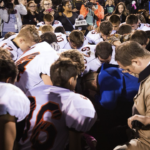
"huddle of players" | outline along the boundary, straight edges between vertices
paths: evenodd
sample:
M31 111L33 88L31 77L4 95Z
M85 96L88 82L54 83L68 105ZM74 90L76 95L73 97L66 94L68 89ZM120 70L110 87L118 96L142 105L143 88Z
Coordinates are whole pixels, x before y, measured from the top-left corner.
M141 27L145 30L149 28L145 24L139 27L138 18L134 15L128 16L126 23L117 28L117 25L121 19L116 15L112 15L109 21L103 21L98 29L89 32L85 39L84 35L81 31L73 30L67 39L64 33L58 32L56 35L52 32L43 33L40 38L39 33L35 26L29 25L23 27L19 34L10 36L10 37L0 43L1 48L0 51L0 82L1 89L0 96L0 120L2 123L0 127L0 146L4 149L10 149L13 147L16 136L16 121L20 122L26 118L25 122L24 131L19 140L20 149L61 149L65 147L69 136L69 149L80 149L80 133L88 131L96 121L96 112L92 104L89 99L79 94L74 93L78 76L89 71L90 70L95 71L100 67L102 62L117 64L114 58L115 54L115 46L126 40L133 40L138 42L144 46L149 42L146 33L138 30L131 34L132 29L136 30ZM55 37L61 49L56 51L49 45L55 42L51 37ZM94 45L87 45L85 40ZM5 83L15 83L16 86ZM69 50L71 49L78 49L76 50Z

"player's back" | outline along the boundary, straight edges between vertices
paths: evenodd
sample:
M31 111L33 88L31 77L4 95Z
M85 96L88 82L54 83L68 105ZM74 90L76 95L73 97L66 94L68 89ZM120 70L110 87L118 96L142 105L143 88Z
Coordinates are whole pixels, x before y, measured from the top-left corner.
M140 23L139 28L138 26L137 30L147 31L150 31L150 24Z
M89 44L97 44L102 41L103 41L103 40L100 35L101 34L96 32L98 31L93 30L91 32L90 30L86 37L88 41Z
M55 20L52 25L54 29L55 28L61 26L63 26L61 22L57 20Z
M19 70L19 74L18 79L16 83L16 85L26 93L27 91L28 90L39 84L43 83L43 81L41 77L42 74L48 74L46 75L50 76L50 68L51 64L55 62L58 58L58 56L56 52L49 44L45 42L42 42L32 46L32 48L22 55L16 62L17 65Z
M57 38L57 42L59 45L61 50L62 49L63 49L67 43L68 41L67 40L67 36L64 34L60 32L59 32L55 33L55 34Z
M69 137L69 129L72 129L78 131L84 132L89 130L94 123L96 119L96 113L94 108L91 102L86 98L67 89L59 87L46 85L44 85L35 88L29 91L28 91L27 95L31 101L31 110L29 115L26 120L26 124L23 136L19 143L20 143L21 149L22 150L29 150L34 149L43 150L62 150L64 149Z
M30 103L27 97L26 96L20 89L13 85L8 83L0 82L0 115L4 115L8 114L12 116L15 116L17 118L17 122L19 122L23 120L29 113L30 109Z

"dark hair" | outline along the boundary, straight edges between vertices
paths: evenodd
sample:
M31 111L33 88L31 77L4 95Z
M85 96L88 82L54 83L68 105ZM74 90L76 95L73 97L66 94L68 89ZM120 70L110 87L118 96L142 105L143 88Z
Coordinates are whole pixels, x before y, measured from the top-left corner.
M112 26L111 22L107 21L103 21L103 23L102 21L99 27L99 31L103 33L105 35L110 35L111 31L113 30L113 26Z
M71 1L67 0L63 0L61 4L59 4L58 11L59 12L63 12L64 11L63 6L66 6L67 3Z
M110 56L112 55L112 50L113 52L112 47L113 46L109 43L104 41L99 43L98 43L96 47L95 55L96 57L100 56L102 59L106 59Z
M118 7L119 5L123 5L124 8L123 15L127 16L129 13L129 11L128 11L124 2L121 2L117 4L116 8L113 13L114 14L119 14Z
M4 59L0 58L0 73L1 71L0 76L0 81L5 82L7 82L5 81L9 78L11 78L11 80L12 84L15 80L17 76L18 72L17 68L13 60L11 59Z
M55 61L52 65L50 69L50 75L52 82L54 86L59 86L65 88L66 84L67 84L69 79L72 77L76 78L77 74L78 76L78 71L77 66L71 59L67 58L62 58L58 59L56 62Z
M136 14L136 15L141 22L142 23L146 23L146 21L145 17L141 14Z
M44 21L53 22L54 21L54 17L50 14L45 14L43 18Z
M47 32L43 33L40 37L42 42L45 41L50 44L54 42L57 42L57 38L55 34L52 32Z
M115 60L120 62L122 65L126 67L126 66L130 66L132 64L132 60L138 57L141 57L142 58L147 56L150 55L150 52L149 52L145 49L138 43L133 41L127 41L116 47Z
M4 37L4 39L6 39L13 35L15 35L15 33L13 32L7 32Z
M65 30L63 26L60 26L56 27L54 31L55 33L59 32L65 34Z
M121 23L120 18L118 15L114 14L112 14L109 19L109 21L112 23L116 23L114 24L118 23Z
M126 24L122 24L119 28L118 30L118 34L122 35L127 34L132 32L132 27L130 25Z
M136 24L138 23L138 17L136 15L132 14L128 16L127 16L126 20L126 24L131 24L129 25Z
M83 35L82 31L77 30L73 30L70 34L69 36L70 40L70 42L74 43L79 49L83 44L84 42L84 33Z
M64 52L63 51L60 55L60 58L69 58L74 62L77 64L78 70L78 74L81 74L85 69L84 58L82 54L82 52L81 54L78 50L72 49L73 50L68 50Z
M146 32L141 30L137 30L131 35L130 40L130 41L134 41L137 42L142 45L146 45L147 43L148 38Z
M31 14L30 10L27 8L31 5L30 4L34 3L36 5L35 1L33 0L32 0L28 2L26 7L27 9L27 13L30 14ZM35 11L36 13L36 10Z

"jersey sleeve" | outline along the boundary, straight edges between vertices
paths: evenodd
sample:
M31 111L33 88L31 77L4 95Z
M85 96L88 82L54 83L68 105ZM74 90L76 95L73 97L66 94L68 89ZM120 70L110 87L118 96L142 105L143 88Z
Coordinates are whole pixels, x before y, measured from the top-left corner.
M97 115L95 110L90 100L87 98L79 94L73 94L71 98L71 101L66 112L66 124L69 129L73 129L80 132L84 132L88 131L92 127L95 122L97 118Z
M12 116L15 116L17 118L17 122L19 122L23 120L28 115L30 111L30 103L28 99L22 91L18 88L12 85L8 84L9 85L0 85L1 90L0 93L0 115L4 115L8 113L9 114ZM5 82L4 84L6 84Z
M17 59L17 55L18 55L16 50L11 47L13 46L10 46L9 42L10 41L6 39L6 40L0 42L0 47L6 49L10 52L11 56L11 58L15 61Z

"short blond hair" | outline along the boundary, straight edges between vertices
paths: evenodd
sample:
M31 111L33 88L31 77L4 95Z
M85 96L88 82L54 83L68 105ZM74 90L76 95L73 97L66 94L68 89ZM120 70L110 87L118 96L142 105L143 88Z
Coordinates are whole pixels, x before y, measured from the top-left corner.
M40 28L40 32L41 30L42 34L46 32L54 32L54 30L52 26L50 25L45 25L41 27Z
M41 0L40 4L43 10L44 8L44 1L48 1L52 4L52 1L50 0ZM51 6L52 6L53 5L51 5Z
M40 41L40 37L38 31L34 25L26 25L26 26L22 28L17 36L18 37L24 37L27 41L34 42L38 43Z

